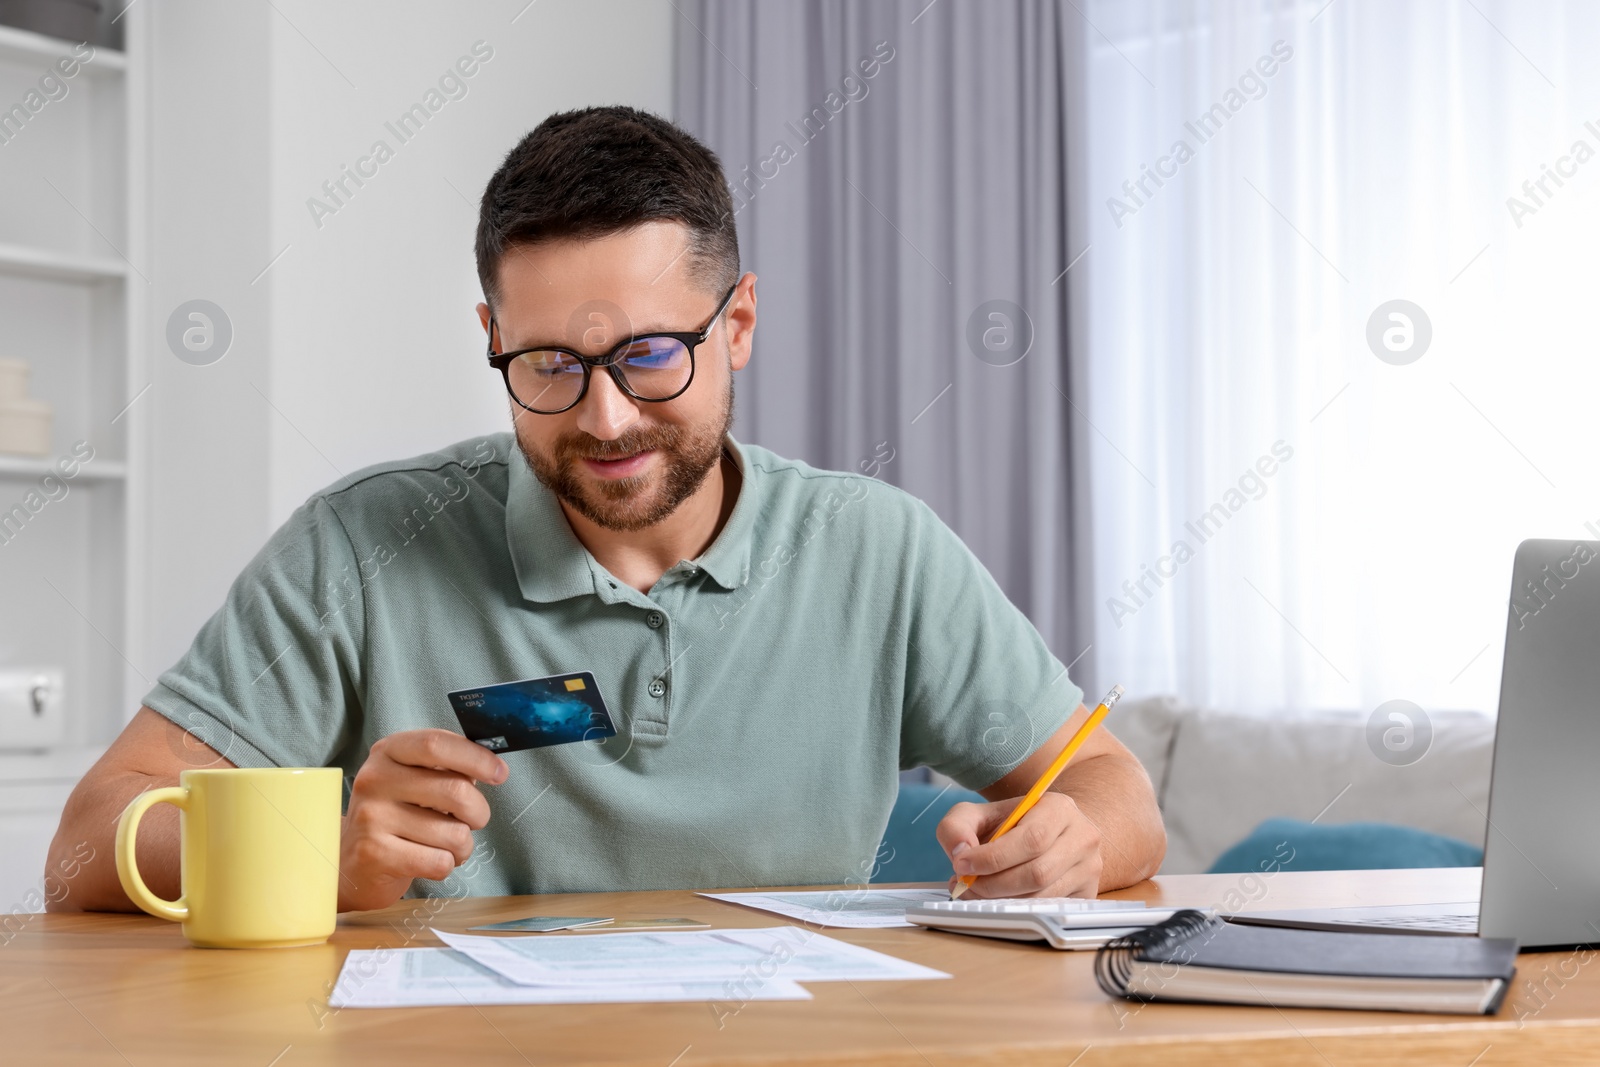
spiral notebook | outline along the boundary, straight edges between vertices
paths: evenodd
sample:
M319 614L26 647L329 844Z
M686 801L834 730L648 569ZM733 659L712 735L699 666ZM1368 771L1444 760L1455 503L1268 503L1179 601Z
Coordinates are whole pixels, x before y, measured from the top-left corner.
M1141 1001L1181 1001L1295 1007L1492 1015L1514 978L1517 943L1514 939L1447 938L1425 935L1316 931L1237 925L1187 909L1163 923L1117 938L1099 950L1094 964L1097 981L1108 994Z

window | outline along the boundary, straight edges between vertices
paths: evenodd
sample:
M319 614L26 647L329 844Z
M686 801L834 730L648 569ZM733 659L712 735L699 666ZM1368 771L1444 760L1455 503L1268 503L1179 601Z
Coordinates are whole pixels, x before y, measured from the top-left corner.
M1600 205L1600 71L1586 51L1600 30L1600 6L1468 0L1133 4L1088 0L1083 189L1088 205L1086 303L1089 373L1097 659L1105 677L1227 709L1269 713L1372 707L1398 697L1432 708L1496 708L1513 548L1527 536L1600 539L1600 473L1592 440L1600 403L1600 362L1593 353Z

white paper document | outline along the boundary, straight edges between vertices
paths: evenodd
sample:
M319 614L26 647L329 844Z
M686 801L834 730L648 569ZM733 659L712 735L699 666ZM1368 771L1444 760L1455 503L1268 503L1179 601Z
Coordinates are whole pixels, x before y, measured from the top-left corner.
M784 926L768 928L597 934L539 934L517 937L478 936L432 930L445 944L512 981L535 986L634 987L653 983L730 982L743 987L777 979L785 982L944 979L951 975L797 927Z
M826 891L712 893L697 894L708 898L739 904L820 926L861 929L914 926L904 918L907 906L951 899L948 891L940 889L908 889L886 890L843 889Z
M328 1005L335 1008L367 1008L486 1005L707 1001L727 1000L729 996L725 981L654 982L640 985L528 985L516 983L451 948L422 947L384 950L352 950L347 956ZM771 978L739 986L739 1000L808 1000L812 995L790 979Z

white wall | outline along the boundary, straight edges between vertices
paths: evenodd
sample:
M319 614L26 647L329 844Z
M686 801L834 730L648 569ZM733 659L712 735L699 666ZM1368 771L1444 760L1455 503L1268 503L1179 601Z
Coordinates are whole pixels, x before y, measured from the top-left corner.
M402 18L389 3L283 5L292 18L305 11L307 35L336 42L322 50L359 89L351 87L280 18L273 27L274 141L271 199L273 245L291 248L273 272L273 399L283 416L271 419L270 518L280 521L312 491L344 472L509 426L503 386L483 361L483 335L473 308L481 298L472 252L479 197L488 178L517 140L551 112L596 104L626 103L667 114L671 111L673 9L665 0L595 3L578 0L540 0L512 22L527 0L512 0L465 16L468 5L407 4ZM315 222L306 202L345 165L353 167L381 139L396 151L376 172L333 214ZM459 99L449 100L404 144L387 129L464 57L478 68ZM476 62L474 43L493 57Z
M267 523L268 439L267 409L255 389L270 389L270 290L250 282L270 256L264 206L268 196L269 56L266 46L270 6L208 3L204 0L164 0L148 7L148 178L146 287L130 282L130 294L146 299L144 350L151 387L138 402L148 445L145 633L134 643L135 671L151 682L184 651L200 623L217 607L228 584L258 546ZM174 357L165 340L166 321L177 306L192 299L208 299L226 310L233 323L234 341L225 358L210 366L194 367Z
M483 340L472 309L480 298L472 252L477 200L488 177L516 140L554 110L621 102L670 115L675 11L668 0L513 0L468 4L362 1L328 5L309 0L240 5L164 0L154 21L152 228L155 262L150 351L162 395L153 419L148 673L170 666L221 599L238 569L305 496L349 471L508 426L502 386L482 362ZM216 301L235 322L234 348L212 367L189 367L171 357L161 333L173 306L195 296ZM385 129L480 40L491 50L458 99L448 100L407 144ZM353 167L381 138L395 154L318 225L305 203L346 166Z

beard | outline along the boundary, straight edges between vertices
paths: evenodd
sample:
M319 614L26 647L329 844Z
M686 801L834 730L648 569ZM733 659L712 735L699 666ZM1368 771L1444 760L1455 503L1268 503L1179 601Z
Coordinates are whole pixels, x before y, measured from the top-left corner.
M519 434L514 434L520 451L539 482L575 511L602 528L622 532L642 530L663 521L698 490L722 455L724 438L733 424L733 388L730 376L719 417L697 426L660 425L632 428L614 440L603 441L579 430L556 439L548 456L533 450ZM596 480L582 471L583 459L620 459L646 450L659 453L661 469L615 480Z

